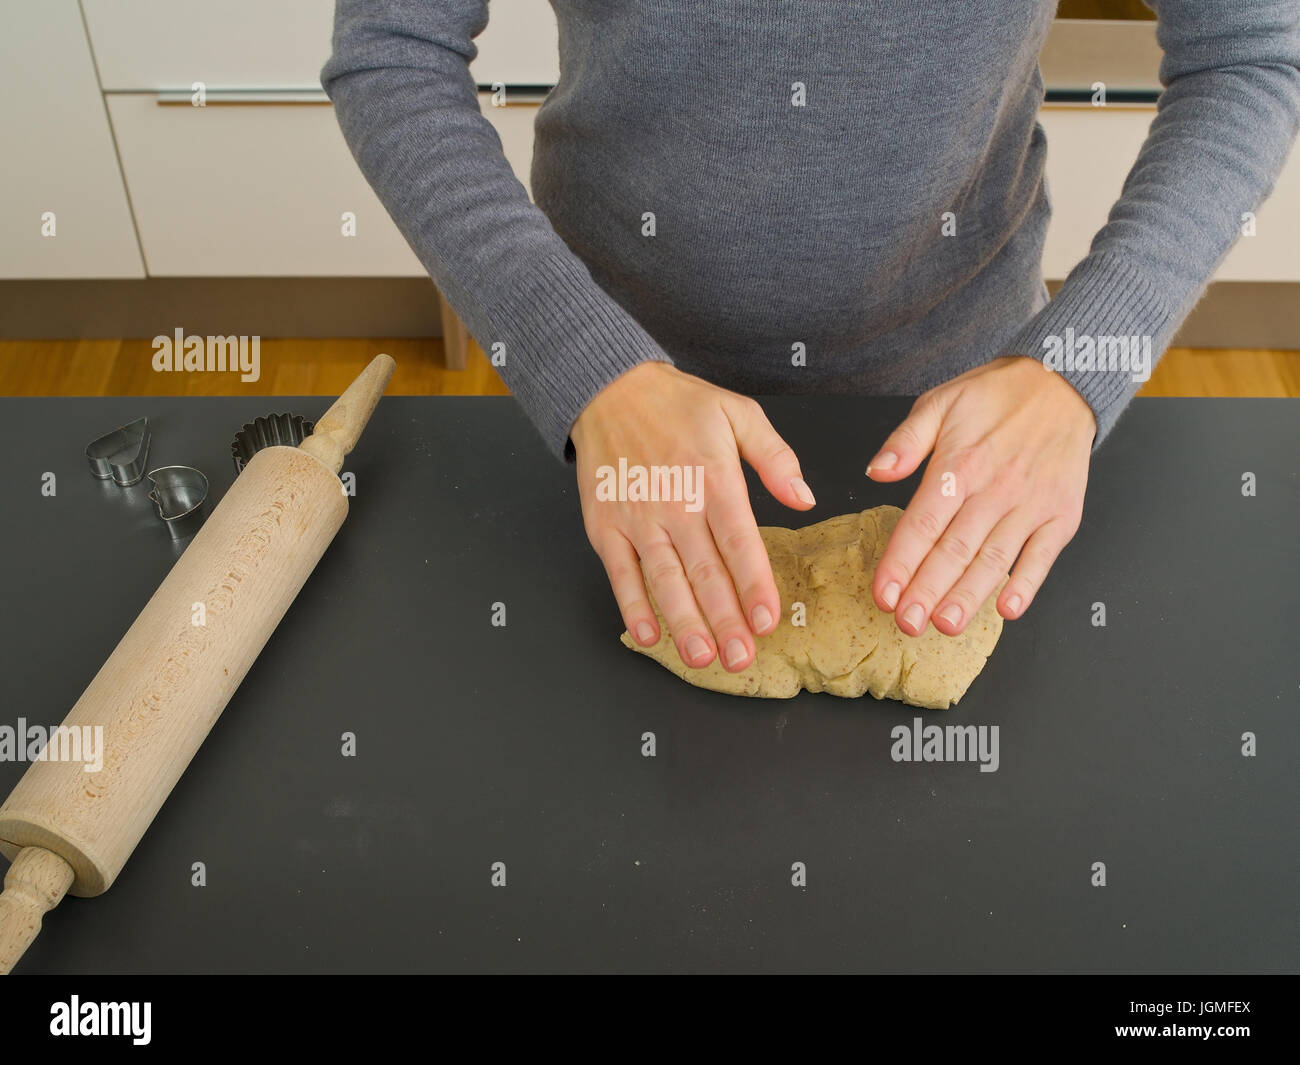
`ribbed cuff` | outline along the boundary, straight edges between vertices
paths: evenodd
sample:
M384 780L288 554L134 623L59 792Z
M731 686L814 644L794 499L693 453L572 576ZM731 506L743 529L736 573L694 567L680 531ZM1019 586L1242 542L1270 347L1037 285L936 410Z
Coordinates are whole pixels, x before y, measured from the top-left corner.
M490 356L494 342L504 342L506 359L501 374L556 457L570 462L575 459L569 433L575 419L595 395L624 372L646 361L672 361L645 329L594 281L586 267L572 254L551 254L532 264L516 277L497 282L486 313L495 336L475 336Z
M1006 347L1007 353L1032 357L1047 365L1049 356L1073 361L1056 371L1079 392L1093 411L1098 427L1092 450L1100 446L1133 396L1145 382L1136 378L1130 361L1126 370L1117 355L1126 342L1130 348L1136 343L1143 354L1149 351L1152 371L1179 324L1154 287L1141 276L1126 259L1110 252L1087 256L1071 271L1055 298L1017 333ZM1097 364L1106 368L1086 368L1090 351Z

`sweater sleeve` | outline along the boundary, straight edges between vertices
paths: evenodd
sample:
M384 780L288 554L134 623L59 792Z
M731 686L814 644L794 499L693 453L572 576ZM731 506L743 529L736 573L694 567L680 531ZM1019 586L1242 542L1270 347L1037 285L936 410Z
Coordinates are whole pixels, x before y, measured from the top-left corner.
M446 299L485 349L498 342L505 344L504 379L554 455L571 460L570 426L592 397L623 372L647 360L672 361L647 332L595 282L581 260L572 253L514 175L495 129L480 112L477 89L468 67L478 52L473 40L487 26L487 0L337 0L332 54L321 72L321 83L334 105L342 132L365 177Z
M1147 137L1105 225L1092 242L1089 254L1073 268L1054 299L1012 339L1007 352L1041 358L1048 337L1063 337L1068 329L1093 337L1150 336L1153 364L1165 350L1241 231L1244 212L1254 211L1271 191L1293 144L1300 119L1300 0L1144 0L1158 14L1157 37L1164 54L1159 74L1163 90ZM1093 449L1100 445L1140 386L1130 373L1077 370L1060 371L1091 406L1099 426Z

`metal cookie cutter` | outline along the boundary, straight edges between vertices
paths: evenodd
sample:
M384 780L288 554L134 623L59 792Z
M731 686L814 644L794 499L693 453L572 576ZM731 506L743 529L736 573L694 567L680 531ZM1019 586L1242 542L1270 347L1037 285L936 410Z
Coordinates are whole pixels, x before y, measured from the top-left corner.
M244 425L236 434L231 446L231 452L237 475L258 450L271 446L285 446L296 447L313 433L314 423L298 415L287 413L266 415Z
M137 484L143 477L149 451L151 436L147 418L140 418L95 440L88 445L85 452L93 476L99 479L112 478L117 485L127 487Z
M148 475L153 485L148 497L154 502L159 518L165 522L173 540L184 539L197 531L207 516L209 483L205 475L195 468L184 466L167 466L150 471Z

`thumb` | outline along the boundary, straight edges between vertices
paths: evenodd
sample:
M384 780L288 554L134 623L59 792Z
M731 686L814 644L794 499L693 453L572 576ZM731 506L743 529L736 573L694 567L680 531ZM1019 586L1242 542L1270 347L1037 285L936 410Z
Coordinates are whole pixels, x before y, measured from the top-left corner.
M920 397L905 420L896 428L867 467L866 474L874 480L885 482L893 482L911 475L935 446L948 404L938 395L927 394Z
M796 454L771 425L758 402L747 397L732 395L723 399L723 409L731 425L740 455L755 470L770 493L783 504L796 510L807 510L815 505L815 498L803 478Z

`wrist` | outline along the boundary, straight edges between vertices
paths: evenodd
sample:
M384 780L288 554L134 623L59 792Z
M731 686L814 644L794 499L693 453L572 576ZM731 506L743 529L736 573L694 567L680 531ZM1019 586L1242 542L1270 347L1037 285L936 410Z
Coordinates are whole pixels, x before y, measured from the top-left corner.
M622 373L592 396L573 422L569 436L575 447L580 447L580 439L584 437L594 422L598 421L602 411L613 401L629 389L642 389L647 383L647 379L663 371L675 371L670 364L653 360L641 363Z
M1088 434L1090 439L1094 438L1098 428L1095 414L1087 400L1071 383L1059 374L1049 369L1038 359L1032 356L1018 354L1003 357L1038 388L1045 395L1051 395L1059 400L1066 420Z

